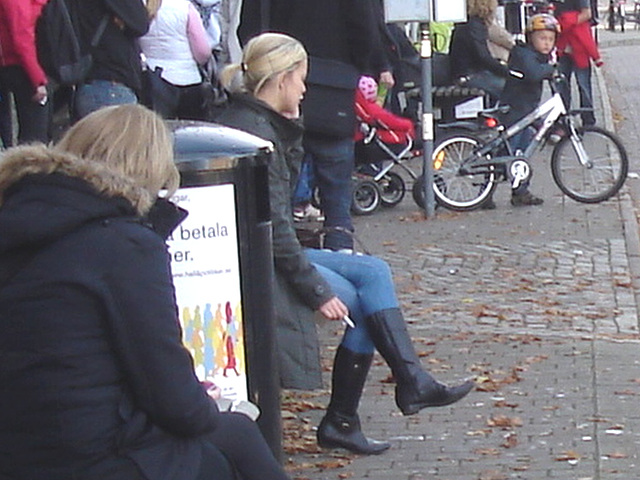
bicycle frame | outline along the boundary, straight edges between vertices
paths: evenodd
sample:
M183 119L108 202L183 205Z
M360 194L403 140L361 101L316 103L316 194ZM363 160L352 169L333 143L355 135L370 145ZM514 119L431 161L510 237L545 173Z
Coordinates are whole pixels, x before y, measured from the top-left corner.
M514 124L506 128L496 137L477 150L470 159L472 168L476 174L484 167L488 167L486 173L493 173L495 167L504 168L508 162L517 159L523 159L528 160L543 142L547 133L560 118L567 116L567 111L561 96L551 84L553 94L550 98L541 104L537 108ZM516 156L511 147L508 140L533 125L541 119L541 125L537 128L533 138L523 153ZM581 162L585 165L589 165L588 157L580 141L575 139L573 124L569 120L566 125ZM491 157L491 153L502 145L505 146L509 156ZM467 168L463 167L459 170L462 175L471 173ZM483 157L489 157L488 161L477 161Z
M559 93L555 92L549 99L540 105L533 111L511 126L507 128L501 136L501 140L505 142L516 135L535 123L538 120L543 119L542 124L537 130L532 140L523 153L524 158L529 158L540 144L543 140L544 136L559 118L567 113L564 103ZM513 154L509 145L508 146L508 151Z
M373 178L376 183L381 179L395 166L402 168L414 180L419 176L404 164L403 160L411 158L408 155L414 147L414 140L408 135L406 135L406 146L398 153L393 152L383 141L377 141L375 137L376 131L376 127L371 127L364 140L365 144L368 144L372 142L377 142L378 147L382 149L389 157L381 169Z

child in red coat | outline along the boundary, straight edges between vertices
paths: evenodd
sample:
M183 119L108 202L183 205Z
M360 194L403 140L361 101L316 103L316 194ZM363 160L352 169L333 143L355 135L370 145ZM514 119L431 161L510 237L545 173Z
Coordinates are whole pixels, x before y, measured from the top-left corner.
M376 103L378 87L377 83L372 77L366 76L361 76L359 82L358 89L356 93L355 109L357 118L368 125L377 129L377 136L386 144L406 144L408 135L412 140L415 136L415 134L413 122L407 118L396 115L385 109ZM365 135L361 128L357 128L355 135L355 142L363 140Z
M603 63L596 43L591 30L591 26L589 22L578 22L579 11L569 11L561 14L558 19L561 26L562 33L558 39L557 44L558 51L562 54L567 54L571 57L576 67L581 69L589 67L591 59L599 67Z

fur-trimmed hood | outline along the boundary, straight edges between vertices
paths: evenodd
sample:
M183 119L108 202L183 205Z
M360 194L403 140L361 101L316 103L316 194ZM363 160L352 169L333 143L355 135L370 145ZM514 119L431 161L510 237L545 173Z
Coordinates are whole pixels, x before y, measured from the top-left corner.
M0 254L19 248L36 247L57 239L90 221L116 217L142 217L148 212L154 200L146 190L136 185L132 181L110 170L103 164L86 160L41 145L22 147L10 150L0 157Z
M83 180L94 187L96 191L110 197L122 197L129 201L142 216L147 213L154 201L149 192L138 186L131 180L109 169L106 165L85 159L41 145L31 146L19 147L8 151L4 156L0 157L0 206L2 206L4 196L7 189L27 175L45 175L57 173Z

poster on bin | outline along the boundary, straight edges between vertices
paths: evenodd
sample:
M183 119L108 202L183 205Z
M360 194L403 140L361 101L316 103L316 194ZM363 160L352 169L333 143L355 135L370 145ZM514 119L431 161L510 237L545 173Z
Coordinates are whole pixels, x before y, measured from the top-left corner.
M197 376L200 380L212 382L222 389L222 396L234 400L246 400L248 396L243 329L238 244L234 190L233 184L180 188L171 200L189 212L188 216L173 232L167 242L169 250L180 320L183 331L183 342L192 355Z

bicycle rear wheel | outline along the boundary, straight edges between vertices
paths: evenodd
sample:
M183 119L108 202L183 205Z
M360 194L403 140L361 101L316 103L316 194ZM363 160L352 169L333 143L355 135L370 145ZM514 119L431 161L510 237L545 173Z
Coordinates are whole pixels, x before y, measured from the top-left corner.
M433 187L436 201L446 208L457 211L466 211L478 208L491 196L497 185L497 175L494 167L490 166L474 169L473 164L468 160L476 149L482 144L481 140L469 134L457 134L444 139L435 147L432 155L434 178ZM461 167L465 167L469 173L460 174Z
M629 165L626 150L620 141L614 134L596 126L586 126L577 130L577 138L567 137L555 146L551 159L552 174L555 182L564 194L577 201L584 203L598 203L608 199L617 193L623 185L627 177ZM582 157L587 163L581 162Z

